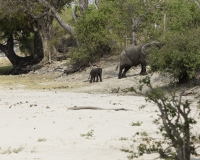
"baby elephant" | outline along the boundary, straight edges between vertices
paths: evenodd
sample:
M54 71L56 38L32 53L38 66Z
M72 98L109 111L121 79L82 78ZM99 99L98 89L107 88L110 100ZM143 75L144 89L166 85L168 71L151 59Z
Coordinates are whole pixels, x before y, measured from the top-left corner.
M101 83L102 81L102 68L93 68L90 72L90 83L92 83L92 81L95 82L95 76L96 78L96 82L98 82L98 76L99 76Z

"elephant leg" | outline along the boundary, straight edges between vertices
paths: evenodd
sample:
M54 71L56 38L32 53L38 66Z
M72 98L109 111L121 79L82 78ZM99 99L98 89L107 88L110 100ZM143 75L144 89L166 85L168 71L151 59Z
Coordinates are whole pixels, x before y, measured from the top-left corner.
M100 82L102 82L102 76L103 75L99 74Z
M93 75L92 81L95 82L95 75Z
M94 76L90 75L90 83L92 83L93 77Z
M141 63L141 70L140 75L146 75L147 74L146 71L146 61L145 61Z
M132 67L129 66L125 67L125 68L122 74L122 78L126 77L126 75L127 71Z
M120 66L119 70L118 79L121 79L122 77L122 71L124 67Z
M96 76L96 82L98 82L98 73Z

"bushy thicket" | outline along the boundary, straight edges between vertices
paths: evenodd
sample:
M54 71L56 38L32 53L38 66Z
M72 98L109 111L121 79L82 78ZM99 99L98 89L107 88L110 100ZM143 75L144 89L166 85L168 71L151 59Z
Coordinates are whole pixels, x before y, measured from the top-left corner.
M74 61L86 64L89 62L93 62L103 55L110 53L112 46L112 35L107 26L108 22L108 16L100 10L92 9L92 7L88 9L86 14L78 18L76 23L75 30L76 37L79 44L79 47L75 48L71 51L71 55L72 61Z
M165 71L171 74L173 78L178 80L181 83L186 82L190 79L194 77L197 71L199 71L200 67L200 44L199 40L200 34L200 28L196 29L193 29L186 32L180 33L167 34L164 40L165 44L161 49L155 48L153 49L151 55L150 53L148 57L150 66L152 71L161 71L161 72Z
M166 32L161 35L161 41L163 41L165 45L160 49L154 48L151 52L153 53L149 55L149 61L152 71L161 71L161 72L165 71L171 74L173 78L179 81L179 83L183 83L194 77L196 72L200 69L200 43L199 41L200 31L199 27L200 23L200 10L196 4L192 2L184 0L172 1L172 0L165 4L166 22L165 23Z

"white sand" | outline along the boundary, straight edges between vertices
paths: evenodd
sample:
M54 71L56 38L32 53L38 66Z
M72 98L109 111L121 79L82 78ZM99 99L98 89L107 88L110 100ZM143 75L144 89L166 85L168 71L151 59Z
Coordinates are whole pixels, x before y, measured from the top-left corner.
M159 138L162 136L156 134L157 127L152 122L157 115L156 111L157 107L154 105L146 102L143 97L135 96L120 96L116 94L95 94L64 92L46 91L14 90L0 89L0 146L1 150L0 159L3 160L83 160L126 160L129 154L120 150L124 148L129 148L133 144L132 137L136 132L147 132L149 136ZM131 109L128 111L98 110L69 110L68 108L76 106L89 106L105 108L120 108ZM137 159L152 160L159 156L157 154L150 154ZM142 121L141 126L131 126L130 123L139 121ZM93 131L92 136L82 136L86 134L91 131ZM143 110L138 108L143 105L147 105ZM199 130L198 126L195 130ZM121 140L123 138L126 140Z
M121 151L121 149L131 149L131 145L136 148L139 143L133 142L133 137L136 132L146 132L149 137L153 137L160 141L161 135L156 134L157 126L151 122L157 117L157 106L151 103L146 103L144 97L127 94L124 96L112 92L120 87L120 94L124 88L138 86L138 81L144 76L139 76L140 66L130 70L125 79L117 79L118 72L114 70L115 66L115 62L112 58L103 62L103 83L90 83L84 82L88 77L90 69L88 69L84 72L72 74L59 79L54 83L63 82L74 83L74 88L57 91L46 91L24 90L20 82L14 87L17 84L12 84L11 89L0 86L0 160L127 160L130 153ZM81 107L85 106L100 107L106 109L122 108L129 109L128 111L100 110L69 110L69 108L74 106ZM158 157L158 154L153 154L149 155L145 155L139 158L133 158L140 160L152 160ZM200 133L200 120L197 115L195 117L198 123L193 129L193 133ZM152 81L154 85L163 83L159 77L154 75ZM138 122L142 122L141 126L131 126L132 122ZM196 110L195 105L192 105L192 116L196 114ZM182 97L188 99L194 103L193 97ZM146 105L146 108L140 109L141 105ZM92 132L89 137L85 135ZM47 82L47 85L55 82ZM200 160L200 158L195 158L195 160Z

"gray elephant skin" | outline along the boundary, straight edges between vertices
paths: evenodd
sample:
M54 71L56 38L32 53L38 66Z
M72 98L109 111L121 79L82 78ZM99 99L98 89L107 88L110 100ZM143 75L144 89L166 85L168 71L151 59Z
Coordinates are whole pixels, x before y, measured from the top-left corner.
M146 50L153 45L156 45L157 47L161 47L161 43L159 42L149 42L151 43L142 44L144 45L131 46L124 49L123 50L120 55L119 61L116 67L116 71L117 70L119 66L119 72L118 77L119 79L122 78L126 77L126 74L129 69L133 66L137 66L137 65L141 64L141 70L140 74L142 75L146 75L146 64L147 66L146 59Z
M90 72L90 83L95 82L95 78L96 78L96 82L98 82L98 76L100 78L100 82L102 82L102 68L93 68Z

